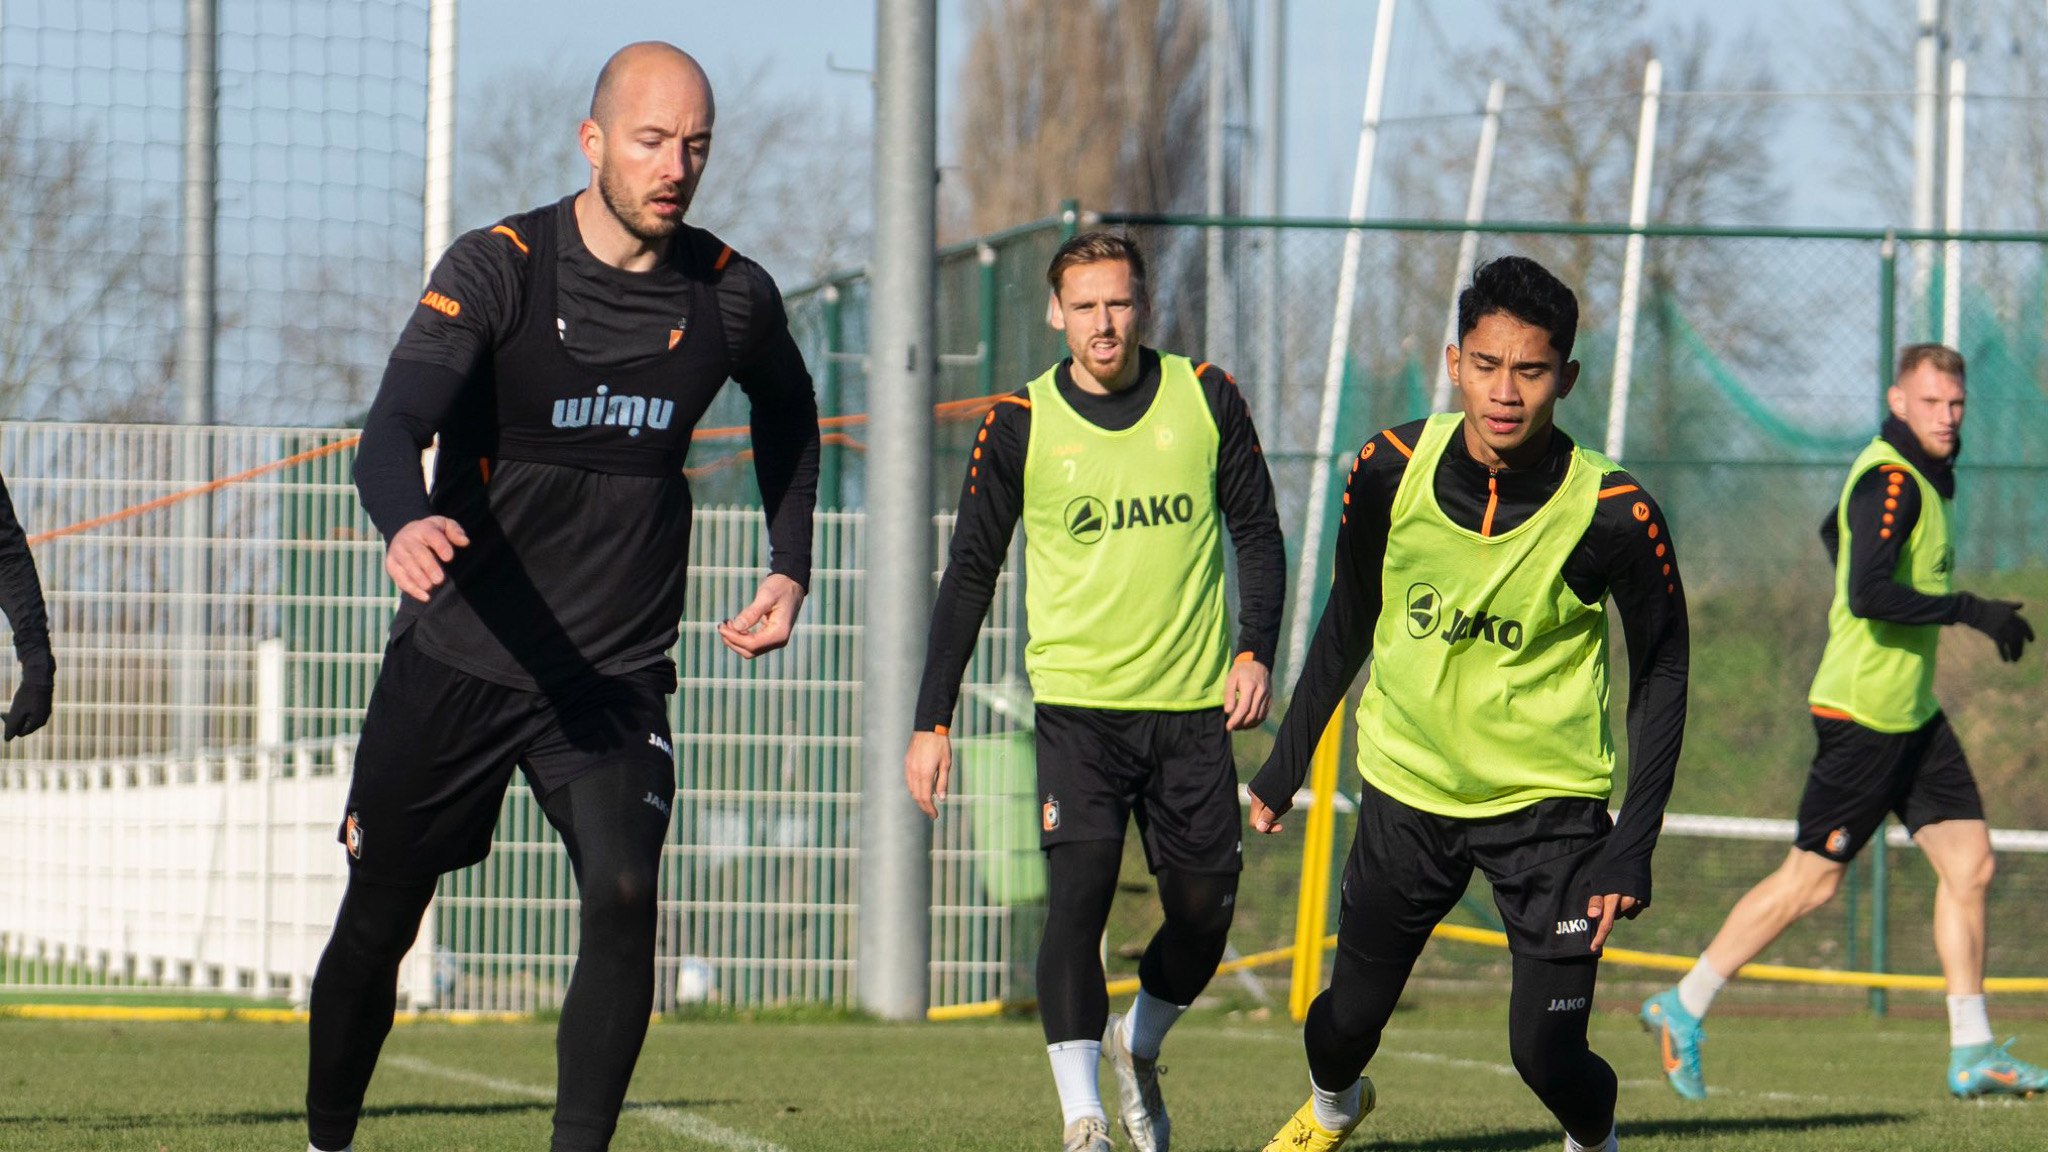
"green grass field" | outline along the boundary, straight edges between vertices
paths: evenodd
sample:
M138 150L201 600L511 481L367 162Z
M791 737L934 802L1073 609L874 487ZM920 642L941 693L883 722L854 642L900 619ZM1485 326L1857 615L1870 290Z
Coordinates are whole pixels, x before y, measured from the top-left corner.
M614 1149L743 1149L747 1152L952 1152L960 1149L1043 1152L1057 1145L1057 1111L1035 1022L1021 1020L917 1026L719 1020L660 1024L651 1032ZM1952 1103L1939 1087L1946 1036L1936 1020L1734 1017L1716 1021L1706 1054L1715 1098L1689 1105L1664 1088L1650 1045L1619 998L1595 1022L1595 1043L1621 1073L1621 1141L1627 1149L1770 1149L1797 1152L1916 1149L2024 1149L2048 1146L2048 1101ZM304 1148L300 1114L305 1038L301 1028L262 1024L120 1025L0 1020L0 1148L61 1152L237 1152ZM1397 1017L1371 1070L1383 1103L1351 1147L1419 1152L1514 1152L1561 1147L1559 1131L1507 1066L1503 1003L1422 990ZM550 1025L404 1026L392 1034L357 1143L361 1152L490 1152L545 1148L554 1064ZM1166 1085L1179 1152L1255 1150L1304 1098L1305 1073L1296 1030L1282 1022L1222 1011L1196 1011L1169 1042Z

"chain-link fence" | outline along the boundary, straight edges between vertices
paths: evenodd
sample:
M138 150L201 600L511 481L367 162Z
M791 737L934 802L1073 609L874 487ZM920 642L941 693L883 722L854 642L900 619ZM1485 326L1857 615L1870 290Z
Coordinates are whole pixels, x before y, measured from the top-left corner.
M219 421L232 424L339 421L360 417L420 279L429 0L222 0L216 11L217 111L215 252L214 390ZM0 316L0 415L18 418L163 421L178 418L181 255L187 3L183 0L9 0L0 11Z
M1876 431L1895 346L1943 336L1945 244L1854 231L1649 228L1625 412L1611 422L1626 227L1492 224L1477 232L1477 260L1515 252L1541 259L1579 292L1583 318L1574 355L1583 365L1579 386L1558 408L1559 425L1581 442L1616 454L1666 508L1689 587L1694 624L1694 716L1675 804L1692 811L1782 815L1795 803L1812 739L1802 700L1823 643L1831 571L1817 536L1854 454ZM1154 311L1148 342L1232 370L1258 419L1293 560L1309 530L1322 533L1325 559L1337 518L1306 525L1310 491L1324 483L1332 505L1352 453L1377 430L1451 406L1442 352L1455 295L1462 227L1408 222L1224 221L1106 216L1086 220L1129 232L1148 253ZM1970 361L1970 404L1960 465L1958 566L1961 586L2038 603L2048 602L2048 535L2038 524L2048 485L2048 361L2042 356L2048 313L2048 235L1983 233L1961 240L1957 343ZM995 358L942 369L942 397L1014 390L1065 352L1045 323L1044 265L1063 232L1082 223L1053 220L944 253L939 325L945 352L995 348ZM2048 826L2048 799L2021 783L2048 766L2048 722L2023 702L2048 685L2038 662L2001 666L1983 638L1961 632L1944 638L1941 686L2001 824ZM858 410L860 278L792 291L790 307L821 380L834 380L842 412ZM1334 388L1337 433L1325 458L1316 442L1328 384L1334 309L1346 235L1360 238L1358 297ZM940 427L934 436L936 503L955 503L971 429ZM1212 318L1203 246L1212 225L1226 233L1231 285ZM841 500L859 503L860 452L845 447L835 467ZM1289 615L1302 610L1300 573L1290 565Z
M392 599L378 570L378 544L347 484L347 431L14 424L0 441L22 517L34 532L113 516L40 545L67 705L47 735L7 752L22 767L161 756L164 748L347 737L367 696ZM1928 331L1940 280L1916 298L1910 244L1886 261L1880 236L1655 236L1738 265L1771 292L1722 314L1690 310L1677 292L1647 291L1622 457L1666 504L1688 573L1694 620L1693 716L1675 809L1729 815L1782 816L1792 811L1811 745L1802 699L1823 638L1828 574L1813 533L1839 486L1844 462L1874 426L1887 345ZM683 789L663 931L677 992L749 1003L849 996L860 561L850 510L821 514L818 576L799 644L767 669L728 669L706 629L686 625L676 720ZM1314 445L1341 229L1267 228L1286 277L1274 283L1279 350L1260 352L1262 294L1238 291L1239 379L1264 423L1289 535L1298 542L1310 483L1335 482L1354 447L1375 429L1431 410L1451 278L1401 320L1390 290L1365 292L1339 380L1339 435L1327 461ZM1017 993L1044 879L1030 844L1030 765L1016 692L1021 622L1010 594L986 633L961 723L963 819L943 825L935 856L935 1001L956 1003ZM1964 586L2042 602L2042 542L2026 518L2040 485L2040 241L2012 238L1966 244L1962 347L1972 358L1972 412L1962 478ZM566 885L539 822L515 791L500 836L501 863L449 880L437 938L465 1004L547 1004L566 964ZM1052 221L945 254L941 416L978 412L967 400L1014 388L1060 353L1043 322L1043 265L1064 227ZM1997 827L2048 827L2041 795L2024 785L2042 755L2041 664L1999 665L1979 636L1946 635L1940 690L1971 754ZM791 295L791 318L817 371L834 444L827 506L856 511L861 501L861 279ZM1779 850L1776 842L1687 837L1668 843L1662 859L1692 882L1660 890L1658 941L1683 950ZM716 621L745 595L763 560L755 513L708 514L697 540L688 621ZM1611 307L1589 290L1582 387L1559 411L1566 430L1603 444L1612 378ZM1244 952L1285 944L1296 858L1287 847L1257 854L1236 940ZM689 463L703 505L753 496L739 432L707 433ZM1201 319L1198 272L1157 260L1158 345L1203 354L1180 334ZM1868 893L1796 949L1824 961L1870 938ZM1455 258L1454 233L1368 229L1364 265L1436 246ZM1578 242L1618 248L1613 230L1495 231L1481 253ZM936 421L940 506L951 504L972 422ZM176 506L122 513L178 493L203 476L230 481ZM1768 319L1797 325L1766 357L1747 343ZM1196 228L1151 222L1140 230L1156 253ZM2033 937L2014 930L1997 965L2023 964ZM743 399L733 394L708 423L744 427ZM1137 938L1150 928L1139 905L1113 931ZM1263 750L1255 733L1239 747L1248 768ZM1896 890L1924 882L1901 860ZM265 673L264 643L278 644L275 676ZM1903 945L1895 969L1926 959Z
M345 859L334 839L354 745L396 598L381 570L382 545L347 481L355 441L347 430L195 429L159 426L7 425L0 432L17 510L28 524L56 526L38 548L61 681L51 729L8 747L0 766L0 986L94 985L202 988L301 998L338 899ZM766 525L758 508L697 508L670 720L679 782L660 888L663 1004L851 1003L858 860L860 628L865 572L858 512L819 514L810 594L791 644L767 660L745 664L723 647L714 628L751 597L767 565ZM1022 995L1043 901L1028 727L1021 709L1022 582L1006 575L968 672L957 735L962 781L934 840L932 997L948 1004ZM575 891L566 856L526 787L515 784L504 803L489 861L446 877L406 986L412 1003L525 1012L558 1004L576 949ZM195 455L226 481L193 494L176 465ZM186 535L184 507L205 503L205 536Z

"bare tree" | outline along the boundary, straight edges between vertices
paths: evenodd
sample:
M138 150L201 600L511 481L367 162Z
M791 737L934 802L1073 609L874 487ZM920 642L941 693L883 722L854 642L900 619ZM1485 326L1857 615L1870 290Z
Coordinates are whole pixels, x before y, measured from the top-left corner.
M733 101L721 101L717 143L693 212L693 219L762 264L786 287L866 263L872 230L871 177L872 134L865 113L769 93L760 68L739 83L740 93Z
M587 112L591 94L591 79L569 73L563 66L522 65L496 72L476 88L457 127L459 204L463 217L455 222L458 228L479 228L576 190L588 182L588 167L577 146L577 127Z
M101 144L83 131L56 130L35 115L24 98L0 94L0 414L15 418L54 415L93 416L163 392L169 379L175 329L171 307L174 266L162 229L135 226L135 218L155 215L148 205L123 203L96 158Z
M2034 0L1947 0L1942 9L1945 55L1969 63L1966 219L1971 228L2031 230L2048 227L2048 118L2040 113L2048 94L2048 24ZM1831 46L1826 73L1835 87L1898 94L1832 101L1829 112L1847 146L1837 161L1848 185L1861 193L1888 223L1910 224L1913 159L1912 151L1914 59L1917 28L1913 11L1904 5L1852 0L1841 7L1837 20L1819 33ZM1937 83L1945 93L1948 79L1944 70Z
M1201 184L1207 32L1202 5L1180 0L979 0L971 17L974 29L962 75L956 136L969 226L978 234L1048 215L1068 197L1094 207L1143 212L1187 207Z
M1506 39L1526 49L1506 56L1511 111L1504 119L1496 202L1504 216L1534 220L1618 222L1627 220L1644 66L1652 54L1663 58L1668 96L1662 103L1650 217L1657 223L1745 223L1768 215L1783 198L1765 148L1778 113L1769 99L1688 98L1699 91L1768 93L1773 86L1762 45L1753 36L1720 53L1709 24L1652 30L1645 0L1500 0L1494 10ZM1614 281L1619 244L1581 235L1542 245L1561 277L1574 285ZM1685 278L1669 268L1665 277L1675 285ZM1587 27L1604 30L1598 39L1581 35Z
M690 218L767 267L787 285L862 261L869 233L868 128L863 119L807 100L770 91L766 64L755 64L727 80L716 76L718 113L713 152ZM591 80L558 67L511 68L482 83L459 132L461 202L471 215L458 224L476 228L587 185L590 170L577 145L577 128L588 110Z

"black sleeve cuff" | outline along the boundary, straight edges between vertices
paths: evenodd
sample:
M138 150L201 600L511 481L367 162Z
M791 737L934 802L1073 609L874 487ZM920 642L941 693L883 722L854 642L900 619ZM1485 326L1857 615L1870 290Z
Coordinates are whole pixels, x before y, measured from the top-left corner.
M797 583L807 596L810 590L811 566L808 561L792 557L771 557L769 569L771 575L782 575Z
M1591 873L1590 894L1599 895L1614 893L1634 898L1639 908L1650 904L1652 894L1652 879L1650 865L1646 860L1641 862L1627 861L1601 862Z
M18 633L15 638L15 645L22 672L22 682L48 685L54 682L56 665L46 639L40 644L32 647L24 642Z

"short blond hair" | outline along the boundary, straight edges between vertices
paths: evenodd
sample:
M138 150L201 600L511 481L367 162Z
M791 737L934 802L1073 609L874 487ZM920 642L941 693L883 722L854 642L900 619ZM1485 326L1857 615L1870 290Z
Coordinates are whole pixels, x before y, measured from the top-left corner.
M1901 380L1923 364L1929 365L1941 373L1955 377L1959 381L1965 381L1965 359L1957 350L1939 343L1916 343L1905 346L1900 350L1894 381Z
M1055 295L1059 292L1064 273L1070 268L1099 262L1122 261L1130 267L1133 291L1139 300L1146 299L1146 271L1144 259L1136 243L1125 236L1106 231L1097 230L1078 234L1061 244L1048 266L1046 278Z

